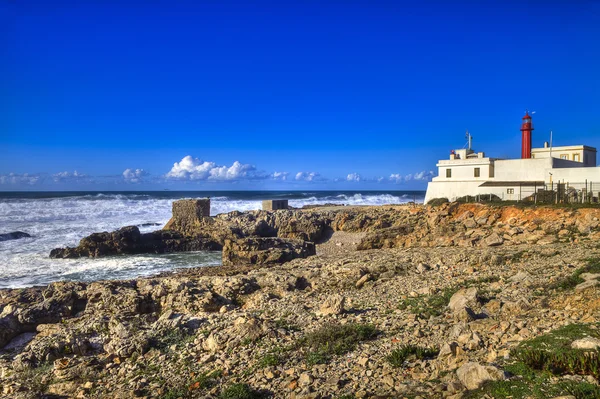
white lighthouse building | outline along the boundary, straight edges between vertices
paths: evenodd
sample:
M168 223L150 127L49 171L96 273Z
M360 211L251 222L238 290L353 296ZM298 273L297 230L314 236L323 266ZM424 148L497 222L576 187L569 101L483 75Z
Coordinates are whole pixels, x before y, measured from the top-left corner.
M551 147L546 142L543 148L531 148L531 133L533 129L530 115L526 112L522 125L522 157L518 159L502 159L487 157L484 152L476 152L471 149L470 134L468 148L455 150L450 153L449 159L441 160L437 162L438 174L428 185L424 203L435 198L446 198L451 201L460 197L493 194L505 200L521 200L541 190L550 190L560 187L564 190L575 187L576 190L585 190L585 196L597 197L600 190L600 167L596 166L596 149L585 145L578 145L558 147Z

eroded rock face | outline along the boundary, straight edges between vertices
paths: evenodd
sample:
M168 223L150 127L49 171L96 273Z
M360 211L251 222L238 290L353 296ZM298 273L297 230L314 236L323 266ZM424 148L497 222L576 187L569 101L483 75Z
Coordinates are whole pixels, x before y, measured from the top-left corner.
M296 258L304 258L316 254L315 244L307 241L276 238L246 238L238 241L227 240L223 248L223 265L252 264L280 264Z
M106 232L96 233L82 239L77 247L71 248L57 248L52 250L50 254L51 258L99 257L112 255L125 254L158 253L205 250L217 250L222 247L216 242L208 239L187 237L178 232L170 230L161 230L149 233L141 234L137 226L128 226L110 233Z

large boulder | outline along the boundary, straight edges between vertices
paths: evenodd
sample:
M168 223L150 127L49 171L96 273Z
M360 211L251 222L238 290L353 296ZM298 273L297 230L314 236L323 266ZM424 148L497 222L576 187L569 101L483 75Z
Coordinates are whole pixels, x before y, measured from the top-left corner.
M82 239L77 247L59 248L53 249L50 254L51 258L99 257L122 254L161 253L206 250L218 250L222 247L216 242L209 239L197 237L187 237L178 232L167 230L161 230L149 233L141 234L137 226L127 226L113 232L94 233Z
M296 258L305 258L316 254L315 244L307 241L276 238L256 238L252 237L234 241L230 240L226 241L223 250L222 259L223 265L254 264L280 264Z
M506 379L505 375L503 371L493 366L486 366L473 362L469 362L462 365L456 372L457 375L462 384L469 390L474 390L480 388L485 382L502 380Z

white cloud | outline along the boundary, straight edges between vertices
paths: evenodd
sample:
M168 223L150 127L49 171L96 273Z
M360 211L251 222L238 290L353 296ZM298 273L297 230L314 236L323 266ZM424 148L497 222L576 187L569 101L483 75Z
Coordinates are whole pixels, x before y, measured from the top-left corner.
M239 161L235 161L230 167L226 166L219 166L213 162L203 161L188 155L183 158L180 162L176 162L166 176L168 178L184 180L206 180L231 181L245 179L254 179L265 178L266 175L259 173L253 165L240 163Z
M315 172L298 172L295 176L295 180L300 181L306 181L310 182L311 181L318 180L320 176L320 174Z
M401 183L404 179L400 174L391 174L389 178L390 181L393 181L397 183Z
M348 174L346 178L347 181L358 182L360 182L362 179L360 175L356 173L350 173L352 174Z
M0 175L0 184L13 185L21 184L34 185L43 181L42 176L35 174L27 174L29 173L21 174L10 173L6 175Z
M274 172L272 176L273 179L275 180L279 180L283 181L287 180L288 176L289 176L289 172Z
M412 174L409 174L405 176L398 174L390 174L389 180L396 183L408 182L413 181L430 181L434 176L433 171L423 171Z
M88 179L90 177L86 175L75 170L74 172L70 172L66 171L57 173L52 175L52 178L54 182L61 182L80 181L84 179Z
M146 171L142 169L131 169L127 168L123 173L123 178L126 182L131 183L138 183L142 181L145 177L149 175L150 174Z
M424 181L430 181L434 176L434 172L432 171L420 171L422 172L415 173L413 176L413 180Z

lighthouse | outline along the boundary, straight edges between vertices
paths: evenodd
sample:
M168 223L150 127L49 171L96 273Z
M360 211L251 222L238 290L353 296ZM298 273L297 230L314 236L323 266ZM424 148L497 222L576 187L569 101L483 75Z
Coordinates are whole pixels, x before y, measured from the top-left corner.
M526 115L522 119L521 131L522 133L522 148L521 159L527 159L531 158L532 140L532 133L533 129L531 117L526 110Z

